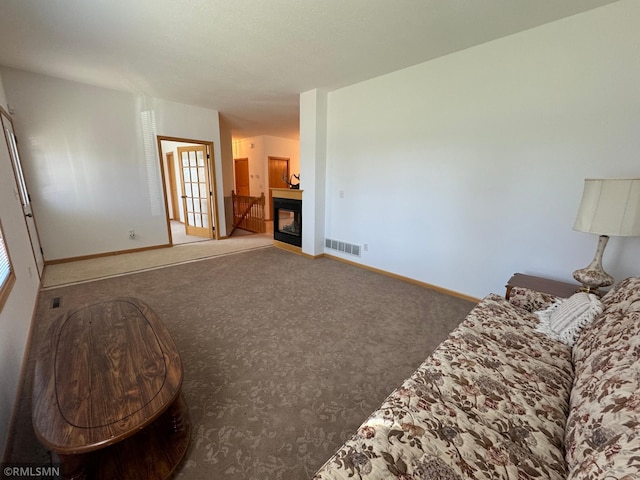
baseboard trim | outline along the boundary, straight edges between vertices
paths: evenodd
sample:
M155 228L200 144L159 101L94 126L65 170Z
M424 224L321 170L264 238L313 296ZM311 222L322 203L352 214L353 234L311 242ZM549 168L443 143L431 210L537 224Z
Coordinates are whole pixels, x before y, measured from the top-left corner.
M335 260L357 267L400 280L432 290L471 302L478 303L480 299L435 285L420 281L415 279L365 265L326 253L322 256Z
M132 253L137 253L145 251L172 247L172 244L162 244L164 245L159 245L123 250L107 252L82 256L62 258L63 259L46 260L44 264L47 265L52 265L66 263L83 260L87 260L92 259L125 254Z
M301 247L294 246L284 242L279 241L274 239L273 244L274 246L279 248L296 254L303 255Z
M303 252L302 255L303 256L310 259L319 259L325 257L325 254L323 253L318 255L314 255L306 253Z

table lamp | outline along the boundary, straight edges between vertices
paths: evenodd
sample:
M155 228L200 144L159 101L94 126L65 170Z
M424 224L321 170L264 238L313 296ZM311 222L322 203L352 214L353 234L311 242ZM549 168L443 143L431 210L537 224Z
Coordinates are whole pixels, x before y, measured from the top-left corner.
M615 279L603 270L602 261L604 250L610 236L640 236L640 177L630 179L585 179L583 194L581 202L573 229L578 231L599 234L599 239L597 249L593 261L586 267L573 272L573 278L583 285L582 291L595 292L601 287L611 286Z

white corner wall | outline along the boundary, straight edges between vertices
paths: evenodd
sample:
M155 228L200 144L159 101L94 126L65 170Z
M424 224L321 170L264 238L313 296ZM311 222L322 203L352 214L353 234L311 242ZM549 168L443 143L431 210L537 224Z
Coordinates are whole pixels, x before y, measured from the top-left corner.
M320 255L324 251L326 198L327 152L327 92L316 89L311 91L305 92L300 95L300 127L301 179L305 179L302 206L302 252L312 256Z
M15 111L14 119L21 143L23 162L46 260L50 261L168 244L168 236L156 136L161 135L213 142L218 186L218 202L222 205L221 163L218 112L159 99L138 97L131 94L7 68L1 68L7 100ZM133 228L137 234L132 241L127 234ZM223 211L218 218L224 226Z
M40 284L27 230L20 202L17 196L17 190L8 149L3 134L0 138L0 219L2 223L5 239L16 276L16 281L5 304L0 311L0 386L0 460L4 457L11 417L14 407L31 324ZM2 86L2 80L0 76L0 106L7 112L6 98ZM16 129L17 135L21 133Z
M329 93L328 106L326 237L369 246L361 258L345 257L360 263L480 298L490 292L504 293L505 282L515 271L571 281L571 272L588 264L595 253L597 237L572 230L585 178L640 176L640 58L638 54L640 2L625 0ZM605 269L619 279L640 273L640 238L611 238L604 257Z

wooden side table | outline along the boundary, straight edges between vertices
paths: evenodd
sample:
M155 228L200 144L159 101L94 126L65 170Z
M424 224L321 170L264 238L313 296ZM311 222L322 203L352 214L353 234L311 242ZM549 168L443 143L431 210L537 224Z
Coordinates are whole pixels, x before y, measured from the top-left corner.
M509 280L506 285L506 292L505 296L508 300L513 287L520 287L557 296L563 298L567 298L580 290L581 286L577 284L573 284L519 273L515 273Z

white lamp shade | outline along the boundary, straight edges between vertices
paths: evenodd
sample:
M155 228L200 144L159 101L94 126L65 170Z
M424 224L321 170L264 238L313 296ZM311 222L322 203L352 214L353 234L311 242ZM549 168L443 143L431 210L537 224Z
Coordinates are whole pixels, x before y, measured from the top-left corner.
M609 236L640 236L640 178L632 179L585 179L582 199L574 226L574 230Z

